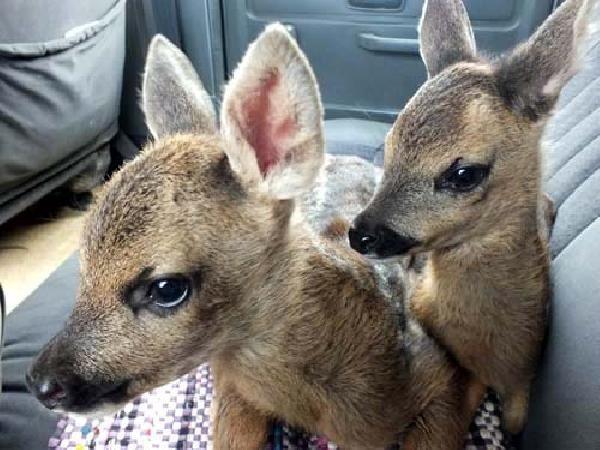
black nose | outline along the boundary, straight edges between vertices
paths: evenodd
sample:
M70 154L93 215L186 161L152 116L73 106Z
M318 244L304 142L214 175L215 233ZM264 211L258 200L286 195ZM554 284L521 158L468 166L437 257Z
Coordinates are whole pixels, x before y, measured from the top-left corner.
M349 239L351 247L358 252L362 254L376 256L382 258L401 255L417 245L418 241L414 238L400 235L386 226L377 224L373 225L366 221L362 220L358 220L355 225L349 232Z
M362 254L374 253L379 246L379 241L380 239L378 235L369 233L357 228L351 228L349 231L349 239L351 247L355 250Z
M67 395L65 388L56 380L48 376L34 377L31 373L27 373L26 378L26 382L29 389L46 408L50 409L54 409L66 401Z

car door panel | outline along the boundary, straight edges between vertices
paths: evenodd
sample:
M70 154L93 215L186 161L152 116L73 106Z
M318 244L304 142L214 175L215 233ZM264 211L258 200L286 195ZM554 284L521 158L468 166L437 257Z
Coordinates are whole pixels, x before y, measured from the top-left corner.
M426 78L426 73L418 51L417 28L422 6L421 0L222 0L223 7L226 70L230 73L240 59L247 46L269 22L279 21L293 28L296 38L310 60L319 82L328 118L341 117L365 117L390 121ZM466 0L465 4L472 19L479 48L487 53L497 53L512 47L527 37L544 19L552 8L553 0Z

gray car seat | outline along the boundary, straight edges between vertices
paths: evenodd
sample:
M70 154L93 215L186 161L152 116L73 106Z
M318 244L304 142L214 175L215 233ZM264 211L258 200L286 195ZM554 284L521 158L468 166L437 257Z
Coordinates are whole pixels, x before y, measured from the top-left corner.
M17 0L2 2L0 11L0 223L4 222L51 191L91 168L94 163L107 159L108 143L117 132L125 43L125 0L99 0L92 2L82 2L78 0Z
M545 180L546 191L553 199L558 212L551 241L553 296L549 334L541 368L532 395L529 424L524 434L523 447L529 449L559 450L576 449L600 449L600 32L595 37L584 60L581 70L563 90L557 111L547 129L545 150L548 163Z

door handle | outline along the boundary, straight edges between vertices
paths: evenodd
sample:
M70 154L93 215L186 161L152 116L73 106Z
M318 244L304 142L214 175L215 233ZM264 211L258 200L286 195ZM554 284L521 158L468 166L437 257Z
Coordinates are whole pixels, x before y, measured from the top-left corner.
M394 53L419 54L419 43L418 39L404 38L396 38L379 36L372 33L360 33L358 36L358 45L363 49L375 52L389 52Z
M399 9L404 5L404 0L348 0L348 2L351 7L365 9Z

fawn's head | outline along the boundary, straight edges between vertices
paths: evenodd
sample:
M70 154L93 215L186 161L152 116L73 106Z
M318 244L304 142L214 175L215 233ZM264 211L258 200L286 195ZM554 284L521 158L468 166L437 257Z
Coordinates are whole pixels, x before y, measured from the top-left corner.
M402 111L386 139L384 176L380 187L368 207L357 218L350 236L352 247L362 253L383 257L452 247L484 236L494 230L510 230L522 226L525 220L534 226L540 174L539 149L542 131L563 86L575 71L593 0L569 0L556 11L529 40L507 54L490 61L477 57L474 36L462 0L427 0L424 5L420 28L421 53L428 72L428 79Z
M316 81L305 57L281 25L272 25L252 44L225 91L219 133L211 102L189 60L163 37L155 37L149 48L143 85L143 105L154 142L112 178L86 221L81 252L81 279L76 305L63 330L43 350L27 375L30 388L47 407L87 413L99 411L105 406L111 409L143 392L177 378L206 360L213 352L226 351L248 329L248 317L235 308L250 286L265 283L256 269L285 241L294 199L309 189L323 161L322 111Z

